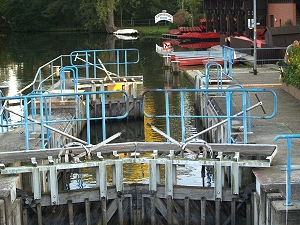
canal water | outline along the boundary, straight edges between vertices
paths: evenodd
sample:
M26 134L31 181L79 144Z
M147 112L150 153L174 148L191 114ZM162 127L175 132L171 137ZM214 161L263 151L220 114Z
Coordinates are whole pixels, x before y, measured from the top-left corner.
M8 95L13 95L32 81L39 67L51 60L61 55L68 54L75 50L92 50L109 49L113 48L120 49L135 48L139 50L140 60L138 64L129 68L128 75L133 76L143 76L143 86L144 90L155 89L164 89L193 88L193 86L182 73L174 75L171 73L169 68L165 68L163 59L160 55L156 53L156 45L162 46L163 39L160 36L155 38L146 38L142 36L135 40L120 40L111 35L95 33L63 33L56 32L52 33L22 33L0 34L0 86L9 86L9 91ZM165 130L165 123L164 119L147 119L141 120L111 122L107 124L107 131L106 138L124 129L127 130L125 134L113 141L115 142L134 141L166 141L166 139L151 129L145 129L145 124L150 123L162 130ZM72 174L73 183L74 187L93 184L93 171L80 171L82 172ZM164 114L162 105L163 103L160 95L154 95L147 99L147 106L151 111L151 115L159 115ZM96 122L90 125L92 130L91 139L92 143L96 144L102 141L101 124ZM181 141L181 122L175 119L171 121L171 136L176 140ZM188 93L184 96L185 100L185 114L194 115L194 102L192 93ZM180 183L182 178L200 176L201 171L193 171L193 168L188 168L189 173L183 170L178 174ZM178 110L178 103L179 95L173 93L169 95L170 101L170 111L174 111ZM186 138L192 135L189 131L193 131L196 126L196 122L192 119L186 119L185 123L186 131ZM177 46L173 46L175 51L182 51L189 50ZM127 174L132 174L131 171L137 171L137 168L128 168ZM83 177L87 182L81 182ZM80 138L85 139L84 135ZM194 183L196 179L192 179ZM199 185L196 181L195 185Z

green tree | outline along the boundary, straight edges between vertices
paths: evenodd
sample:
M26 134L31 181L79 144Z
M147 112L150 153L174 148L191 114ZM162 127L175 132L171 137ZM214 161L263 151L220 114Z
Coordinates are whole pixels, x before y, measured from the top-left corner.
M290 59L290 63L288 64L284 73L283 80L286 84L290 84L300 89L300 46L296 47L295 47L292 49L292 53Z
M46 5L46 0L27 2L29 1L10 0L12 1L8 1L3 12L6 19L10 24L11 28L16 31L33 31L48 30L50 26L50 21L42 16L42 12Z
M81 1L82 0L56 0L48 2L47 2L46 6L41 15L51 21L51 24L55 26L56 27L60 27L77 28L82 26L81 19L81 17L78 5L80 5Z
M194 27L194 18L198 18L198 16L196 16L200 14L199 11L201 5L202 5L201 1L197 0L186 0L188 8L188 10L191 14L192 27L193 25Z
M86 21L84 25L87 29L92 30L98 29L99 30L103 29L105 27L106 31L109 33L115 32L116 28L114 22L114 13L116 5L119 1L120 0L99 0L95 1L91 0L82 0L81 4L80 5L80 9L84 20Z
M191 15L191 26L194 26L194 18L198 18L200 14L200 9L202 8L203 4L203 0L179 0L178 4L182 11L188 11ZM203 12L203 9L202 10Z

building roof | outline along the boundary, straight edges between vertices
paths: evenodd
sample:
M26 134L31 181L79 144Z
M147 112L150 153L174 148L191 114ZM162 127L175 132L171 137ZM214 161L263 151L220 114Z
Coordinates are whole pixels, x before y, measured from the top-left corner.
M300 34L300 27L298 26L284 26L280 27L267 27L264 32L268 32L273 36L278 35L295 34Z

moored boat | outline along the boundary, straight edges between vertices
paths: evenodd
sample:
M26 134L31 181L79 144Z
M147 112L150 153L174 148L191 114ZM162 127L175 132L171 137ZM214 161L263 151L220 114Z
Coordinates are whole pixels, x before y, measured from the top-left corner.
M118 35L130 35L135 36L133 35L138 35L138 31L134 29L120 29L114 32L113 33L113 34Z
M179 63L179 66L186 66L205 65L210 62L214 62L221 65L224 65L223 51L186 51L184 52L173 52L170 54L171 58L171 62L175 62L175 61ZM234 63L236 63L240 60L240 56L239 56L234 53Z
M220 37L220 35L219 33L211 32L187 32L189 33L185 33L179 36L178 37L181 43L186 43L190 42L190 43L194 42L205 41L215 41L215 40L219 41Z

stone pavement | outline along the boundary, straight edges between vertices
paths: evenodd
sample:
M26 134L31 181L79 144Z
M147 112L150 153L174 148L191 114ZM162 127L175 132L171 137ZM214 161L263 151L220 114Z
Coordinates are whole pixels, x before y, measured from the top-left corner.
M254 169L254 173L262 188L267 192L273 192L270 190L277 190L286 198L286 172L282 169L286 167L287 163L287 143L286 139L280 139L274 142L274 138L278 135L285 134L300 134L300 101L282 89L281 81L279 79L279 69L274 65L265 65L257 67L258 74L254 76L252 68L233 68L233 83L237 83L242 85L246 88L251 88L249 87L271 89L277 94L277 113L273 119L265 119L253 120L253 128L252 126L253 135L252 139L257 143L276 144L278 148L278 151L270 168L258 168ZM290 210L300 204L300 170L295 170L291 172L291 179L292 183L291 188L291 201L294 206L289 206ZM292 168L300 168L300 139L292 139ZM261 100L266 111L273 107L273 103L268 99L259 99ZM281 204L277 204L277 210L286 210L286 207L283 203L287 200L283 200Z
M237 83L242 85L246 88L261 88L273 90L277 96L277 113L274 118L271 119L253 120L253 128L252 128L254 139L256 143L274 144L278 145L278 152L273 162L273 165L286 165L287 145L285 140L274 141L274 137L281 134L300 134L300 101L285 91L281 87L281 82L279 79L279 69L274 65L265 65L257 67L258 75L253 74L252 68L233 68L233 83ZM293 151L293 155L292 164L300 164L300 139L293 139L292 143ZM272 110L273 104L271 99L261 99L264 108L267 112Z

